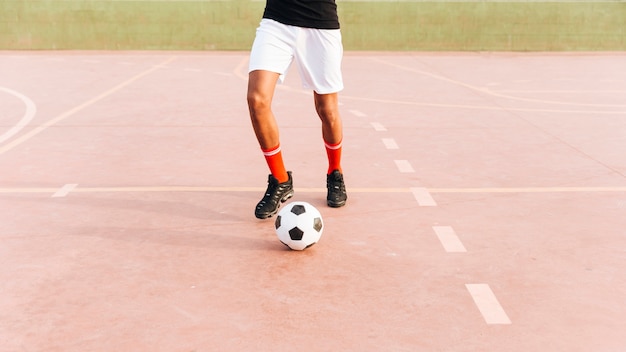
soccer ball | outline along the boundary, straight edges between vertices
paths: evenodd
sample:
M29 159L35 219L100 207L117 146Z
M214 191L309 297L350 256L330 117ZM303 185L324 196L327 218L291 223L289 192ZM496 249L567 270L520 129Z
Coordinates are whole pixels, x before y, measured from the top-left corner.
M313 206L306 202L291 202L284 207L278 214L275 221L276 234L281 242L292 250L303 250L318 242L323 232L323 222L320 212Z

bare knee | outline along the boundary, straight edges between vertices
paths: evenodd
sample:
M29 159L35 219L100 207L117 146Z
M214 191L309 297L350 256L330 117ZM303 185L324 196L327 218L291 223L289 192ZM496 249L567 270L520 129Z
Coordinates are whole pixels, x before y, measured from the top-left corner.
M316 111L318 115L323 122L331 125L336 123L340 118L338 106L336 100L328 99L319 99L319 98L315 100L315 105Z
M260 115L266 114L271 112L271 107L275 86L280 74L267 71L256 70L249 73L249 77L247 95L247 101L251 116L253 119Z
M269 111L271 107L271 98L257 92L250 92L249 90L247 97L247 101L251 117L254 118L265 113Z
M329 143L339 143L342 139L342 123L338 106L337 94L322 95L315 93L315 108L322 122L322 132L325 141Z

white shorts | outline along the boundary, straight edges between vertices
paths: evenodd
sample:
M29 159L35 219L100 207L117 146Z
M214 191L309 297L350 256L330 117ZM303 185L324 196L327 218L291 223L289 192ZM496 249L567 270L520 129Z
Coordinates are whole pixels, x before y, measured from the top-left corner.
M262 19L257 31L250 55L249 72L256 70L263 70L280 73L279 81L282 83L292 62L295 61L302 81L303 87L307 89L312 89L319 94L326 94L340 92L343 88L343 83L341 69L343 50L341 34L339 29L334 30L306 28L287 25L268 19Z

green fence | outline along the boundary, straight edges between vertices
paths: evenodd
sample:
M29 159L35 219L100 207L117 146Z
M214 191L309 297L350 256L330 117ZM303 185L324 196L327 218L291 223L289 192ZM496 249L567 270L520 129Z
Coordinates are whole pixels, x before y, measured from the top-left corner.
M620 51L626 49L626 1L547 2L527 1L371 1L337 0L346 50L483 51ZM43 50L49 49L124 50L249 50L257 26L264 7L264 1L236 0L225 1L137 0L0 0L0 49Z

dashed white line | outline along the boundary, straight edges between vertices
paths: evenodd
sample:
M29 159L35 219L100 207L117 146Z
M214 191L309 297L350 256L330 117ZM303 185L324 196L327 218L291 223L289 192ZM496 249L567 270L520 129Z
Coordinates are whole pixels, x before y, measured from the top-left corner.
M382 141L386 148L389 149L399 149L399 147L395 140L392 138L383 138Z
M387 131L387 129L381 124L376 122L372 122L371 125L374 129L376 131L382 132L383 131Z
M417 187L415 188L411 188L411 191L414 196L414 197L420 206L436 206L437 204L430 194L426 188L421 188Z
M67 184L65 185L52 195L53 198L64 197L68 195L72 190L78 186L77 184Z
M360 111L356 110L349 110L349 112L358 117L365 117L368 116L364 113Z
M487 324L511 324L511 321L497 299L490 287L486 284L466 284L466 287Z
M397 167L401 173L414 173L415 171L410 163L406 160L394 160L395 163Z
M467 251L452 227L448 226L433 226L433 229L438 237L443 246L446 251L450 253L461 253Z

